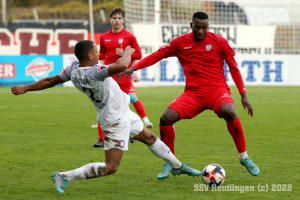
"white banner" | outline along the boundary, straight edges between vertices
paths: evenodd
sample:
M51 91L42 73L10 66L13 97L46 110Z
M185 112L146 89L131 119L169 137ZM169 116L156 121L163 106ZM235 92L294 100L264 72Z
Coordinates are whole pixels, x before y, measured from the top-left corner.
M272 25L268 26L258 26L236 25L209 25L209 31L216 33L226 38L230 45L232 47L236 54L254 54L258 55L273 54L274 52L274 46L276 26ZM169 24L161 24L159 31L160 31L158 40L155 32L155 25L143 24L132 24L133 33L136 37L138 42L142 49L144 54L149 54L155 51L154 45L157 40L159 41L159 46L162 46L168 43L178 36L191 32L191 28L187 25Z

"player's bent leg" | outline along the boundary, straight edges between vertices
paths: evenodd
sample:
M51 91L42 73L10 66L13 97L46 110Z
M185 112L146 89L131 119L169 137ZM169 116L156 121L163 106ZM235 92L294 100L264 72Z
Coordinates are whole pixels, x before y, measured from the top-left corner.
M160 118L160 131L161 139L171 150L174 155L175 153L174 145L175 137L175 130L173 124L178 121L180 120L180 116L179 112L171 108L167 108Z
M225 118L223 119L227 122L231 122L234 121L237 117L237 116L234 104L230 103L225 103L221 105L219 109L220 114L222 118Z
M154 154L158 157L164 159L166 162L163 169L167 171L164 173L161 172L157 177L159 179L163 179L168 177L169 173L169 171L174 169L175 171L179 173L176 175L182 174L186 174L194 176L196 175L200 175L202 173L197 170L188 167L180 162L174 155L170 150L160 139L156 137L156 135L149 130L144 127L144 128L141 133L135 136L134 138L146 144L153 154Z
M106 150L105 153L105 159L106 169L107 175L114 174L117 170L119 166L123 155L123 151L117 150Z
M55 184L55 187L58 192L63 193L67 184L68 186L70 181L78 179L87 179L96 178L112 174L116 172L121 161L123 153L123 151L110 150L106 150L105 153L105 162L97 163L90 163L79 168L70 171L62 172L56 172L52 174L52 178Z
M160 118L160 125L163 126L168 126L172 125L178 121L180 120L180 115L177 111L173 109L168 107L164 112Z
M156 137L156 135L149 130L144 127L144 128L141 133L134 137L135 139L140 141L146 144L150 151L158 157L165 156L161 154L163 153L166 154L171 153L169 148L164 144L162 143L160 139ZM156 177L159 179L164 179L168 177L169 175L170 170L172 169L171 165L167 162L165 162L163 171ZM179 161L177 164L179 168L182 165Z
M174 146L175 136L175 132L173 124L178 121L180 120L180 114L175 110L171 108L167 108L160 118L160 126L159 124L160 130L161 140L168 146L173 154L174 154ZM170 163L165 162L162 171L158 174L157 178L162 179L167 178L172 168L169 164Z
M240 161L241 164L246 167L246 168L251 175L255 176L259 174L259 170L258 166L253 163L248 156L246 149L245 137L244 136L243 129L238 116L237 116L234 105L231 103L225 103L220 106L220 113L221 117L223 117L227 123L227 126L228 130L232 136L236 146L239 153Z
M91 163L70 171L62 172L56 172L52 174L52 178L55 184L55 187L58 192L63 193L65 189L66 186L69 185L69 181L71 181L77 179L87 179L94 178L107 175L105 163Z

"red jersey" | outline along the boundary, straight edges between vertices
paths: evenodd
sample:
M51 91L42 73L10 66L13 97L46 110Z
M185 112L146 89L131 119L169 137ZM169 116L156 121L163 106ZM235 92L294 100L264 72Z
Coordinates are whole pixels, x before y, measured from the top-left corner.
M103 34L102 35L100 39L100 53L99 57L100 61L105 59L105 63L103 64L108 65L114 63L121 57L116 54L116 48L121 48L122 45L123 50L129 45L133 48L135 49L135 53L133 53L131 57L133 61L134 60L140 60L142 57L141 49L137 42L135 36L123 28L119 33L114 33L111 31L109 31ZM128 77L123 76L118 83L121 89L126 93L128 93L130 88L131 76L126 76ZM117 80L118 74L117 74L113 76L112 77L116 80ZM132 60L131 62L129 66L130 68L132 64Z
M236 65L234 58L235 53L229 45L226 39L219 35L211 32L207 32L205 37L201 42L194 39L193 33L188 33L178 37L173 40L167 45L161 48L149 56L140 61L135 65L136 69L140 69L152 65L162 59L169 57L176 56L181 64L186 78L186 86L185 90L204 90L204 91L217 89L223 87L228 87L224 73L224 60L226 61L229 67L232 77L236 84L240 93L244 93L245 91L244 84L239 70Z

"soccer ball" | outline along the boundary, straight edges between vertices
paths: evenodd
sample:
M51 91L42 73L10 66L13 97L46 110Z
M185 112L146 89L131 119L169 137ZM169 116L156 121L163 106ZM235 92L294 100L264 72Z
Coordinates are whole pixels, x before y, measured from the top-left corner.
M209 185L210 186L217 187L221 185L225 180L225 171L220 165L216 164L210 164L205 167L202 174L202 178L205 184Z

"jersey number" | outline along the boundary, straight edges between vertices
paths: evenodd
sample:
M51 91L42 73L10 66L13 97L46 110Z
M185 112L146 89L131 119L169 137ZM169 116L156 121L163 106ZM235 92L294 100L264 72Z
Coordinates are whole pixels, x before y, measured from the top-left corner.
M89 91L90 95L90 98L97 103L101 103L102 101L101 100L97 100L94 98L94 94L92 90L87 88L84 88L83 86L83 91Z

